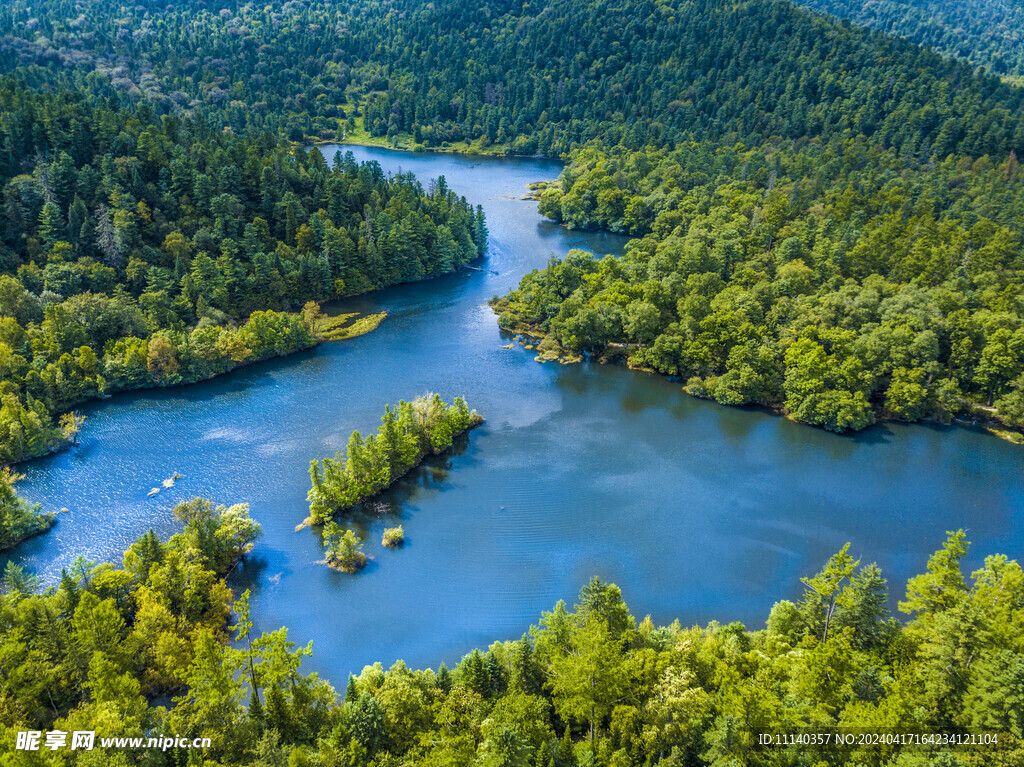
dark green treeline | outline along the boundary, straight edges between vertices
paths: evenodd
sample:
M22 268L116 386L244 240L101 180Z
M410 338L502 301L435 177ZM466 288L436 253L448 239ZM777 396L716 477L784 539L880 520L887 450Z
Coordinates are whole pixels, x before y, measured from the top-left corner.
M33 84L69 88L125 103L146 101L162 111L201 113L217 128L268 130L295 140L341 138L359 116L373 136L409 135L427 147L467 141L518 153L556 155L595 137L611 144L672 146L681 138L756 143L769 138L843 138L862 135L918 161L959 151L974 156L1024 150L1024 127L1018 119L1024 93L911 44L848 25L779 0L733 3L724 0L530 3L494 0L478 3L361 0L353 4L314 2L262 5L223 0L214 3L94 3L83 16L76 0L53 0L43 6L15 0L0 8L0 27L11 31L0 53L0 67L19 72Z

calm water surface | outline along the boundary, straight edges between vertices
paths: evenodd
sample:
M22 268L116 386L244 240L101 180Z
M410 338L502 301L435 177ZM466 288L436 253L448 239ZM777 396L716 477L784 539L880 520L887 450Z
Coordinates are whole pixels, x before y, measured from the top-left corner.
M670 380L609 366L540 364L500 332L485 300L514 288L523 274L574 247L621 254L623 238L565 231L541 219L534 203L518 199L528 182L556 177L560 166L548 161L409 154L352 147L357 160L376 159L388 171L414 171L423 181L443 174L452 188L485 208L492 239L485 268L346 301L342 308L391 313L377 332L181 389L124 395L86 409L88 420L81 448L28 464L21 493L50 507L71 509L51 532L20 547L12 556L53 580L78 552L97 560L115 557L145 530L174 533L173 504L198 494L226 503L247 501L265 533L235 584L254 589L254 620L261 631L288 625L292 639L314 642L314 658L306 664L343 686L346 673L368 663L403 658L414 668L452 662L473 647L519 635L558 599L572 600L593 573L620 585L634 613L662 622L743 621L760 628L774 600L799 597L799 576L811 573L846 540L862 561L879 561L899 597L908 576L921 571L948 529L966 528L974 544L970 566L994 551L1020 557L1024 503L1021 449L971 430L883 425L855 437L838 437L756 411L731 409L688 397ZM342 449L352 429L375 430L384 405L430 391L463 396L488 419L460 453L416 470L359 521L372 562L358 577L339 574L315 563L323 554L314 533L292 529L307 515L308 461ZM396 552L380 547L381 530L400 521L408 543ZM178 470L186 478L151 499L145 493Z

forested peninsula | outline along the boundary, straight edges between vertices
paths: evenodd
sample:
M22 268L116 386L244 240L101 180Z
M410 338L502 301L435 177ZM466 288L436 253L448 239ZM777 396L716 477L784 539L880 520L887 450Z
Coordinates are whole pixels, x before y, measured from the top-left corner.
M119 109L81 95L37 93L11 78L0 83L0 178L4 191L0 272L0 464L48 453L67 438L54 417L89 399L129 389L194 382L247 363L308 348L320 340L311 317L280 310L444 273L483 254L487 237L482 215L439 180L426 191L409 175L386 177L378 165L338 156L330 166L318 150L291 149L269 134L238 137L198 121L157 114L146 101L131 109Z
M711 147L695 144L672 151L587 148L575 152L558 185L545 190L539 205L543 214L572 227L609 229L636 235L623 259L598 259L581 251L526 276L517 290L492 303L504 328L546 333L539 352L627 356L630 365L682 378L690 392L728 405L759 404L782 408L798 421L837 431L862 429L882 417L912 422L927 418L948 422L963 410L1014 428L1024 427L1024 271L1020 223L1024 218L1024 175L1013 152L1001 161L949 157L921 171L909 169L900 155L860 139L823 144Z
M262 634L254 632L247 591L236 600L223 576L260 534L244 504L225 508L197 498L175 509L185 530L163 543L151 532L132 544L118 565L77 560L54 588L41 590L37 579L14 564L7 565L0 602L0 671L5 681L0 700L0 742L13 744L17 730L94 730L106 737L211 737L212 745L201 752L205 765L356 767L360 765L575 767L647 765L751 765L953 764L965 767L1013 767L1024 759L1023 720L1018 695L1022 682L1024 574L1017 562L994 555L967 578L961 568L969 547L963 532L952 533L922 574L909 580L900 609L909 619L904 625L887 613L887 584L877 565L859 563L845 546L805 583L801 599L776 603L763 630L713 622L704 627L660 626L631 614L618 588L592 578L571 610L561 601L520 639L468 653L453 669L411 670L400 660L386 670L378 663L349 678L343 693L300 667L314 649L295 645L285 628ZM886 743L760 746L757 733L814 733L837 728L882 733L990 734L997 742L956 748ZM65 749L46 754L47 764L128 765L123 752L99 748L79 754ZM178 754L150 749L146 765L178 765Z

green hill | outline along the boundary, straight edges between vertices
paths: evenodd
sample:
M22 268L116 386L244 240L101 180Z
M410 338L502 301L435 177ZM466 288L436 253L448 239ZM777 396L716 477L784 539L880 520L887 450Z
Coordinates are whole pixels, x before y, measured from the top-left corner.
M1001 76L1008 75L1018 77L1024 74L1024 6L1017 0L868 0L799 0L803 5L854 21L859 24L902 37L915 43L928 46L945 55L957 58Z

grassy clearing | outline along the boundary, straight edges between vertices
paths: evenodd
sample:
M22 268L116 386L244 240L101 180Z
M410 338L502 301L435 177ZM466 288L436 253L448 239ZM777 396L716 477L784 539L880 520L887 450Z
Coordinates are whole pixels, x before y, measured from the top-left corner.
M337 341L351 339L376 330L387 315L387 311L380 313L360 316L359 313L350 313L331 316L323 315L316 320L314 330L317 335L325 341Z
M348 144L420 152L435 152L498 155L508 155L503 146L497 145L485 145L479 140L471 142L462 141L429 147L416 143L412 134L404 133L397 134L390 138L383 136L374 136L365 128L363 114L354 118L355 127L348 130L343 141L319 139L313 143L320 144Z

